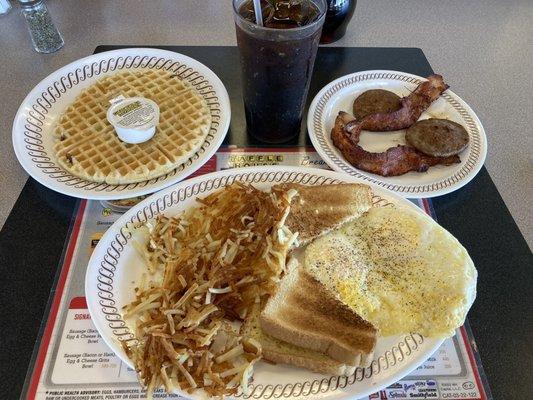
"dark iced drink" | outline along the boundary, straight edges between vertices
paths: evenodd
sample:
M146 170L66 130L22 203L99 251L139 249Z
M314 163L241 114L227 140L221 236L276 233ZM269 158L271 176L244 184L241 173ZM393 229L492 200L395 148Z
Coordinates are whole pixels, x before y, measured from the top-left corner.
M304 109L326 9L326 0L267 0L261 1L264 27L256 24L253 2L249 0L233 0L237 38L241 61L244 104L248 132L253 136L263 141L271 143L280 143L291 139L299 133Z

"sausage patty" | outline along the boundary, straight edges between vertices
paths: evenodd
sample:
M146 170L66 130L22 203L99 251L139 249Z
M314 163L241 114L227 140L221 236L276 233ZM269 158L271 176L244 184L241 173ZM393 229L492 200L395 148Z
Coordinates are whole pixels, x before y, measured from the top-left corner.
M360 120L369 115L379 113L388 113L399 110L401 107L401 98L394 93L386 90L378 89L370 90L364 92L355 99L353 106L353 115L359 120Z
M465 149L469 142L469 136L464 127L457 123L446 119L432 119L420 120L407 129L406 134L406 139L407 143L425 154L436 157L446 157L458 154Z

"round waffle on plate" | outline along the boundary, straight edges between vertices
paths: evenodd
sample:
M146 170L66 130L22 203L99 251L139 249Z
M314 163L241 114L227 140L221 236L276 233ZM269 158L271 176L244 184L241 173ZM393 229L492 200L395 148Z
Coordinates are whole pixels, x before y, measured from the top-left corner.
M208 133L211 122L211 116L206 102L198 92L189 84L170 71L164 70L141 70L126 71L104 77L83 91L61 116L54 132L57 141L54 146L58 163L72 174L91 181L113 184L128 184L154 178L169 172L185 161L198 150ZM106 117L111 99L121 95L131 97L144 97L155 101L160 109L160 117L155 136L146 142L137 144L129 144L120 140Z
M37 85L21 104L13 125L13 146L19 162L33 178L49 188L71 196L92 199L125 199L151 193L184 179L203 165L216 151L222 142L229 126L230 116L229 98L225 87L216 75L204 65L189 57L173 52L155 49L133 48L100 53L74 62L54 72ZM120 95L127 97L140 96L154 100L160 108L160 117L155 136L147 142L135 145L121 142L105 116L111 100Z

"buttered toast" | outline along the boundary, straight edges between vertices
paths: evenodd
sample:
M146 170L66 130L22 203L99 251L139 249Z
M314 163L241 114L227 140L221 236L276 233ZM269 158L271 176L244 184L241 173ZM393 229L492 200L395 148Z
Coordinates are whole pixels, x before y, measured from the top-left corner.
M306 349L322 353L339 362L353 366L365 365L372 355L376 342L378 331L373 325L364 320L351 309L339 300L321 283L315 279L301 268L297 267L284 276L274 294L267 302L260 316L261 329L267 334L281 340Z
M348 376L354 373L356 367L347 365L333 359L322 353L315 351L302 348L275 338L267 334L262 330L259 319L260 313L260 306L258 303L254 305L241 329L241 333L245 339L253 339L260 343L262 348L262 355L265 360L276 363L288 364L308 369L318 373L330 375L343 375Z
M336 184L317 186L308 186L296 183L286 183L273 186L272 192L282 191L293 192L291 197L290 212L284 224L293 232L298 232L298 244L304 245L316 238L338 228L345 223L359 217L372 206L372 192L369 186L361 184Z

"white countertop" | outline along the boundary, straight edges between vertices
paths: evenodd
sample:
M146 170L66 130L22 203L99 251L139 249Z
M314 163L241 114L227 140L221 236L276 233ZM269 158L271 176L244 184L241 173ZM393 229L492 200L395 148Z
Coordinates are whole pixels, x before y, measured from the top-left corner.
M530 76L533 60L533 0L414 1L396 2L381 0L360 0L345 37L333 46L418 47L422 49L436 72L442 74L455 92L470 104L481 119L487 133L489 146L486 166L505 202L531 248L533 243L533 80ZM7 15L0 18L0 55L1 59L0 90L3 100L0 117L0 227L4 223L28 176L16 160L11 143L12 121L20 103L35 84L59 67L92 53L95 47L102 44L171 45L236 45L230 0L166 0L146 1L136 0L92 1L50 0L48 5L59 29L65 38L65 46L55 54L44 55L34 52L22 17L17 6Z

